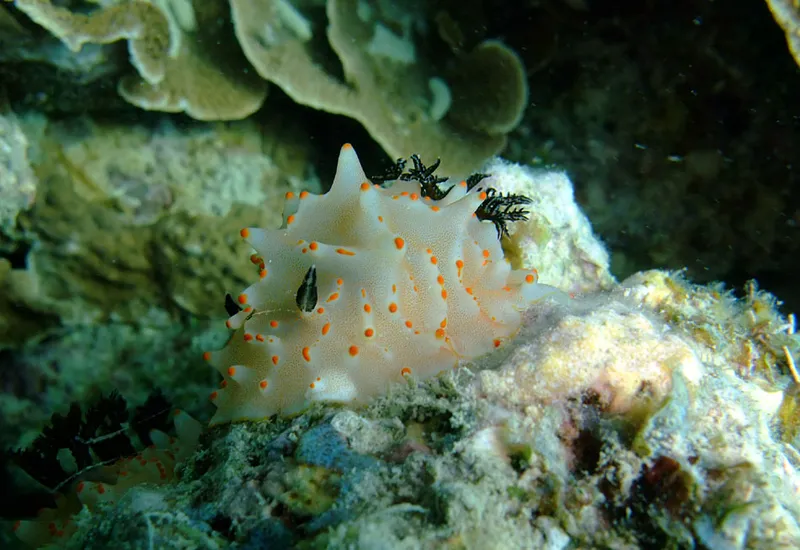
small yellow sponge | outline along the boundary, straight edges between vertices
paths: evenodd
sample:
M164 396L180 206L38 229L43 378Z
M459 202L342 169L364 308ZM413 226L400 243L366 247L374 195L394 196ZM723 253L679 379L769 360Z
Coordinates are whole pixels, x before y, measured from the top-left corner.
M522 310L552 289L536 283L536 270L514 271L504 257L494 224L477 216L476 211L486 199L491 179L481 181L473 190L463 181L439 201L426 196L419 181L396 181L386 188L368 182L353 147L345 144L340 153L336 176L328 194L288 193L282 228L273 230L249 228L240 232L257 251L250 259L259 267L260 279L236 297L243 309L226 322L234 332L225 349L204 356L224 377L220 388L210 395L218 409L211 424L298 413L314 401L359 402L385 392L390 383L401 381L409 373L421 380L495 349L519 330Z

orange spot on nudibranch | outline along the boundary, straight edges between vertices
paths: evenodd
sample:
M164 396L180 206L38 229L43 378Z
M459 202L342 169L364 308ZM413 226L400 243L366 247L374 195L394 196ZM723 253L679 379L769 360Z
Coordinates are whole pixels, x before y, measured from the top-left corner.
M305 361L310 362L311 360L310 352L310 348L305 346L302 350L302 355Z
M232 366L227 369L228 375L232 377L235 376L236 372L236 368L233 366Z
M249 333L245 333L243 337L244 341L249 341L253 340L253 335Z
M203 353L203 359L206 361L210 361L212 356L211 353L212 352L207 351Z
M290 191L285 194L285 199L288 200L294 198L294 196L295 196L293 192Z
M443 339L445 335L444 329L440 328L435 330L435 337L438 339Z
M320 314L324 313L324 311L325 311L323 307L321 307L317 309L317 313Z
M350 355L355 357L359 353L359 349L358 346L354 345L351 345L348 350Z
M405 324L407 328L411 328L413 327L413 323L409 320L407 320L406 319Z
M259 382L259 386L262 390L267 388L268 386L268 382L267 380L263 380Z
M441 295L443 299L447 299L447 296L448 294L446 289L444 289L441 291Z
M418 199L419 197L417 193L413 193L410 195L410 199L413 201L419 200Z
M374 334L374 329L370 328L368 328L364 331L364 335L367 337L372 337Z
M218 396L218 392L216 391L212 391L209 397L211 400L215 400Z
M484 249L482 252L483 257L485 258L489 258L490 254L490 252L488 249Z
M401 375L404 376L410 375L412 371L411 370L409 367L403 367L401 370Z
M371 312L371 308L370 304L364 304L363 308L366 313L370 313Z
M277 366L279 361L279 356L275 355L274 354L271 358L272 363Z
M438 263L438 258L435 256L431 256L430 260L433 265L434 263L434 265Z
M404 240L400 237L396 237L394 240L395 245L398 250L399 250L403 248L405 244Z
M431 210L435 212L437 212L441 209L437 206L430 206Z
M327 300L327 302L331 302L337 300L339 296L339 293L337 292L333 293L332 293Z
M342 278L338 278L336 282L338 286L341 286L343 284L343 280Z
M328 322L323 326L321 331L322 335L326 335L329 332L330 328L330 323Z
M301 200L307 198L309 194L307 190L306 192L305 190L300 192L299 197Z
M264 336L261 334L256 334L256 340L260 342L264 342L265 340Z
M240 294L237 299L238 299L238 302L243 305L247 303L247 295L245 294Z
M495 348L499 347L501 345L501 341L498 339L494 339L493 342Z
M278 321L274 320L271 320L269 323L272 328L277 328L279 325Z
M437 277L437 282L441 285L445 284L444 283L444 279L443 275L439 274Z
M362 182L360 186L361 191L365 191L369 190L370 186L369 183L365 182Z
M259 277L262 279L267 277L268 273L269 272L265 269L261 269L259 273Z
M389 304L388 308L391 313L396 313L398 308L396 303L393 302Z
M479 194L479 198L482 200L486 200L486 199L488 196L486 192L484 191L483 191Z
M339 248L335 250L339 255L354 256L355 252L343 248Z
M241 228L240 234L242 238L248 238L250 234L249 229L247 228L243 228L242 230Z

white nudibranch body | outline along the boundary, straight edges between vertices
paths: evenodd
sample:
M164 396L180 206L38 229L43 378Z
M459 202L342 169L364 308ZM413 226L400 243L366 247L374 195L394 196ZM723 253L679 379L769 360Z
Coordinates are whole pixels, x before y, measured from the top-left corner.
M353 148L345 144L340 153L336 175L330 191L323 195L287 193L283 227L276 229L247 228L241 232L257 252L250 259L259 266L260 279L236 297L243 309L226 322L234 332L224 349L203 355L224 377L221 387L210 395L218 408L211 424L298 413L314 401L361 402L385 392L388 386L410 374L421 380L491 351L516 334L521 324L521 312L547 292L545 286L536 284L536 270L512 270L504 256L493 222L480 220L475 212L486 198L490 178L469 191L466 181L459 183L441 201L425 197L419 181L396 181L384 188L368 181Z

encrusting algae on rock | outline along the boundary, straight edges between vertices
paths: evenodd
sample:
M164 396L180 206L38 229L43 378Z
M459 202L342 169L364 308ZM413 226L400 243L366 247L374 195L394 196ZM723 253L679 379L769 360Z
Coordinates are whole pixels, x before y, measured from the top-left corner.
M518 333L522 311L539 298L559 294L550 286L538 284L536 270L513 270L503 254L498 237L506 231L505 222L525 219L526 211L515 207L527 203L525 197L497 194L486 175L476 175L444 191L437 184L444 182L414 156L414 169L404 175L401 163L385 187L369 182L352 147L348 143L341 149L336 176L330 191L324 195L287 193L283 227L276 230L246 228L241 233L259 253L252 257L262 279L243 291L236 300L244 307L226 322L235 331L224 350L204 354L224 378L220 389L210 395L218 410L211 424L298 413L313 402L360 402L384 392L389 384L411 374L422 380L490 351Z

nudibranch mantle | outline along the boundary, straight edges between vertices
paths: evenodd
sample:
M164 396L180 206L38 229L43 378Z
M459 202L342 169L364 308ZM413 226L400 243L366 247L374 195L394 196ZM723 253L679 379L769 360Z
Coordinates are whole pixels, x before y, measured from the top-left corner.
M288 193L281 229L244 228L241 233L258 253L251 256L261 278L234 299L243 308L226 321L233 334L224 349L203 355L223 376L221 387L210 395L217 408L212 424L299 413L313 402L361 402L385 392L389 386L410 374L421 380L489 352L515 335L521 325L521 312L550 289L537 283L536 270L512 270L503 253L494 223L476 216L476 211L486 199L491 179L481 181L473 188L463 181L438 201L425 196L420 181L393 181L389 187L369 182L351 145L341 148L335 178L330 191L322 195Z

